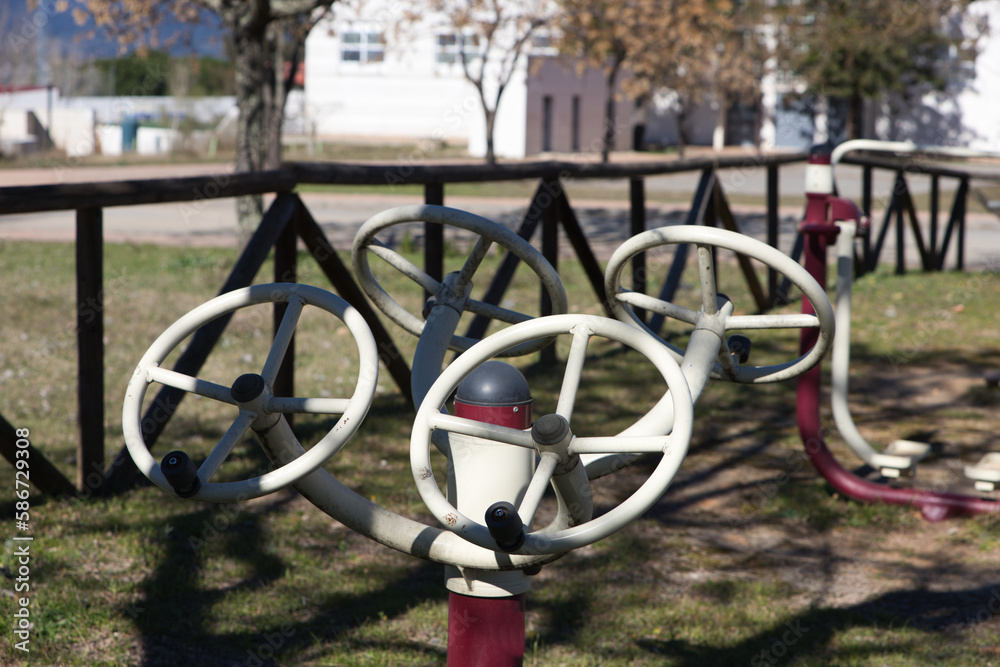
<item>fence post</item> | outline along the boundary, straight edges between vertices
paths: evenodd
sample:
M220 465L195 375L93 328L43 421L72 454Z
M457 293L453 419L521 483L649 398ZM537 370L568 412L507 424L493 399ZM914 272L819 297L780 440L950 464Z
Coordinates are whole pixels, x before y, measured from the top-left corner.
M902 170L897 172L895 189L899 194L899 205L896 211L896 228L895 232L896 248L896 260L895 275L903 275L906 273L905 258L905 243L904 212L909 196Z
M297 200L295 212L276 241L274 249L274 280L279 283L297 283L297 257L298 223L302 206L301 200ZM294 396L294 379L295 335L293 334L290 340L283 360L274 381L273 393L278 396ZM273 333L276 335L289 305L285 302L275 302L273 308ZM294 414L284 415L290 426L294 425Z
M767 244L777 249L779 245L779 200L778 194L779 180L778 166L774 164L767 164ZM767 300L772 307L777 304L778 278L777 271L771 267L767 268Z
M77 209L76 218L77 325L79 438L77 452L77 468L76 487L83 489L88 472L92 470L103 471L104 453L104 397L103 258L103 212L101 208ZM103 489L96 488L91 491L99 495Z
M965 239L967 202L969 186L969 180L967 176L960 179L960 186L956 194L956 206L958 214L957 247L956 270L960 271L964 271L965 267Z
M438 223L424 222L425 248L424 267L427 274L439 282L443 279L444 251L444 226ZM424 187L424 204L442 206L444 203L444 183L427 183ZM424 300L434 296L425 290Z
M929 240L928 242L929 250L929 256L933 270L938 267L938 248L937 244L939 220L939 176L935 174L931 176Z
M646 227L645 195L644 190L644 178L631 178L630 183L630 236L635 236L644 232ZM645 251L637 254L631 259L632 273L632 290L645 295L647 286L646 273ZM646 319L646 313L644 309L634 308L635 315L644 323Z
M873 169L871 165L864 165L863 169L862 186L862 209L865 215L871 216L872 212L873 188L872 190L873 176ZM862 235L862 262L859 263L860 270L855 273L859 276L871 270L871 227L869 227L869 233Z
M550 194L550 203L542 208L541 217L541 248L543 256L548 260L554 270L558 271L558 218L555 197ZM544 285L540 289L540 316L550 316L553 312L551 299ZM554 345L548 345L540 351L540 359L544 362L553 362L556 358ZM543 182L547 192L551 193L561 191L561 183L546 177Z

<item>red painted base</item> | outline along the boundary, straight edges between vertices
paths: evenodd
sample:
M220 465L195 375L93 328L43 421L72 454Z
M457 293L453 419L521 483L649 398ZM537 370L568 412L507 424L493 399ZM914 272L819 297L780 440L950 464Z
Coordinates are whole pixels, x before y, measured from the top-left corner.
M513 667L522 665L524 652L524 626L525 594L500 598L480 598L462 595L452 592L449 597L448 667Z

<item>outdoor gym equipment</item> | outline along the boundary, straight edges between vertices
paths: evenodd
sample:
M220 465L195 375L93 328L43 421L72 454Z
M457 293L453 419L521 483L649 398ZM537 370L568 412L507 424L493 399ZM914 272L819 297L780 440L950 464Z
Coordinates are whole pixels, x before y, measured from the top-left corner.
M859 233L859 221L863 221L859 213L855 219L835 222L839 230L836 244L837 264L836 313L838 330L841 334L834 343L832 358L831 385L832 410L836 426L842 437L856 455L888 478L896 478L913 473L914 466L930 452L930 444L909 440L894 440L880 452L874 449L859 432L851 415L848 403L852 290L854 272L855 238Z
M415 417L410 444L410 462L417 489L441 528L405 518L353 492L320 466L352 436L371 405L378 371L375 344L361 316L339 297L305 285L261 285L218 297L186 315L164 332L144 355L130 383L123 410L127 445L140 470L161 488L190 499L220 501L243 499L276 491L290 484L315 506L357 532L399 551L446 565L450 625L449 664L518 665L523 652L523 608L531 573L569 551L611 535L648 510L663 495L686 455L693 428L693 404L710 377L750 383L784 380L817 363L833 334L833 314L828 300L810 276L776 250L726 231L684 228L648 235L616 255L623 264L644 244L696 243L701 257L702 305L698 312L614 289L624 322L596 316L557 314L536 318L471 299L472 279L493 243L510 249L538 274L555 311L566 310L566 296L557 274L540 253L516 235L483 218L444 207L418 206L386 210L361 226L352 249L358 281L380 309L419 339L413 362ZM240 307L280 300L289 304L261 373L241 377L227 387L159 368L172 349L196 329ZM576 434L571 424L592 339L614 340L641 353L657 370L666 384L658 403L630 427L614 435ZM357 344L360 366L357 388L350 400L273 397L271 388L301 311L307 305L319 306L347 324ZM143 442L139 416L145 389L155 381L238 406L240 415L198 469L183 452L172 452L158 465ZM754 257L789 276L817 306L817 314L781 316L734 316L734 303L716 291L711 249L719 246ZM437 282L376 240L377 232L413 220L455 225L480 235L462 268ZM532 420L530 390L519 370L495 358L533 352L563 336L571 339L554 412ZM750 341L725 341L727 331L803 327L817 334L814 343L798 360L774 366L745 366ZM647 480L625 502L595 518L590 481L616 470L645 452L662 456ZM252 430L276 470L243 482L212 483L212 477L247 430ZM422 322L381 289L367 262L371 252L433 294ZM677 317L696 327L683 352L635 326L628 306L639 306ZM283 412L343 413L331 433L308 451L298 442ZM466 310L512 324L480 341L454 335L459 319ZM432 467L431 443L448 457L447 496L438 487ZM555 491L557 509L547 525L535 527L538 503L549 486ZM442 371L449 348L463 353ZM621 266L615 265L607 281L617 286ZM445 407L454 391L454 416Z
M838 337L833 349L832 404L836 426L854 453L888 478L911 474L916 463L927 454L928 445L911 441L896 441L881 452L874 449L859 433L851 417L847 399L849 374L851 299L855 234L867 231L867 222L853 202L834 196L833 165L850 150L936 153L955 156L981 157L985 153L953 148L923 147L908 143L861 140L841 144L829 156L818 152L811 155L807 175L807 210L801 230L805 235L806 268L821 285L826 283L826 256L828 244L836 242L838 251L837 312ZM868 481L844 469L825 445L820 426L820 369L816 367L800 377L798 391L798 416L801 436L811 460L821 474L839 491L857 500L912 505L920 508L926 520L937 521L953 515L1000 511L1000 503L968 495L892 487ZM966 467L966 475L975 480L978 490L989 491L1000 478L996 455L988 454L978 465ZM799 346L804 350L813 345L812 332L803 330ZM803 313L810 308L804 302Z
M161 334L140 360L127 387L123 408L123 429L127 447L138 468L159 487L196 500L228 502L258 497L278 491L315 470L339 450L357 430L369 410L374 396L378 372L377 349L372 334L360 313L341 298L322 289L300 284L271 284L240 289L217 297L186 314ZM285 302L288 306L260 374L242 375L229 387L175 372L160 366L174 348L192 333L216 319L242 308L269 302ZM271 390L302 311L307 306L317 307L336 317L347 326L357 347L360 360L360 369L354 393L348 398L276 397ZM144 396L149 385L155 382L236 406L238 413L233 423L198 469L183 452L173 452L165 457L162 466L153 459L144 441L141 421ZM243 481L219 483L210 481L249 429L262 434L276 427L283 413L337 414L342 416L327 434L303 456L286 460L276 469Z

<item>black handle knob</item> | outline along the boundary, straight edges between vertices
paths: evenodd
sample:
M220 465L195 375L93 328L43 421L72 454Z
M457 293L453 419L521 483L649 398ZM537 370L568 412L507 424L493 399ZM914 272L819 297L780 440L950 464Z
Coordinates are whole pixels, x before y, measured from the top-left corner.
M739 363L743 364L747 362L749 358L752 346L752 342L750 338L744 335L738 334L733 334L727 341L729 349L732 354L737 356Z
M485 516L487 528L501 550L507 552L513 552L520 548L525 540L523 524L515 508L511 503L503 501L492 504L487 510Z
M178 496L185 498L195 495L200 489L201 484L197 474L197 469L190 457L185 452L177 450L169 453L161 460L160 468L165 477Z

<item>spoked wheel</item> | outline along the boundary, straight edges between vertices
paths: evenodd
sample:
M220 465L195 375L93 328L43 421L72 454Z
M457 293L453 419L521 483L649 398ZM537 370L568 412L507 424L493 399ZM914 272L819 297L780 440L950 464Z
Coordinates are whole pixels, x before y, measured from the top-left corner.
M567 308L566 295L558 274L540 252L515 233L490 220L461 210L439 206L414 205L390 209L374 216L364 223L356 235L352 249L352 262L358 282L375 305L393 321L413 335L419 336L424 332L425 321L402 306L382 288L371 269L368 254L375 255L438 299L454 308L507 323L516 323L528 320L533 316L467 297L474 278L492 244L506 248L528 265L539 278L550 299L554 313L565 313ZM461 269L442 282L433 278L395 251L375 239L378 233L393 226L413 222L430 222L457 227L475 233L479 237ZM542 348L551 341L536 340L506 351L505 356L528 354ZM463 352L476 343L477 339L453 334L447 347Z
M730 231L698 226L687 225L650 230L627 240L613 255L605 272L605 283L613 311L620 320L633 323L657 338L679 359L683 357L684 351L662 339L637 317L633 309L640 308L696 326L719 327L724 347L711 374L713 378L742 383L763 383L783 381L795 377L816 365L831 346L835 328L833 308L824 290L802 266L778 250L759 241ZM813 306L816 315L794 314L728 315L719 308L720 296L717 292L713 248L722 248L755 259L776 270L798 287ZM701 310L694 310L651 296L624 289L621 283L622 273L633 257L650 249L675 244L694 244L697 248L699 267ZM737 349L724 333L752 330L817 328L819 332L815 345L796 359L785 363L756 366L738 362L742 357L745 361L747 350ZM740 338L740 346L749 344L746 338ZM715 321L707 325L708 318Z
M692 433L693 407L688 387L678 365L660 343L636 328L611 319L584 315L562 315L545 317L509 327L484 339L453 362L432 386L417 413L411 437L411 468L422 500L445 528L484 548L521 554L557 554L589 544L616 532L650 508L665 492L686 454ZM555 412L538 419L530 430L519 430L452 416L441 412L449 396L473 369L513 346L542 337L568 336L572 339ZM667 383L673 414L673 429L668 435L623 433L609 437L577 436L568 426L573 413L590 342L596 336L618 341L638 351L655 366ZM505 524L501 530L463 515L441 492L431 467L430 448L432 434L437 431L476 437L486 442L530 449L538 452L539 459L534 474L518 507L495 506L502 516L493 516L488 520ZM528 531L545 489L560 471L573 469L581 455L632 455L642 453L662 454L659 464L638 490L616 508L600 516L568 528L547 527ZM589 495L589 489L554 487L567 505ZM522 541L509 533L511 508L525 531ZM577 493L580 497L565 497L569 493Z
M378 378L378 356L374 339L361 314L340 297L319 288L298 284L272 284L249 287L221 295L184 315L160 335L141 359L128 385L123 408L123 428L127 447L139 470L162 489L198 500L228 502L259 497L279 490L314 471L341 449L360 426L372 403ZM260 374L242 374L229 387L166 369L160 365L185 338L213 320L242 308L269 302L285 302L288 306ZM360 369L353 395L343 398L273 396L272 387L301 314L308 305L326 311L344 323L352 335L360 361ZM169 386L235 406L239 414L202 464L196 468L183 452L172 452L165 457L162 466L152 456L144 440L141 421L144 395L152 383ZM249 430L259 431L273 428L283 413L298 413L340 415L339 420L321 440L302 455L262 475L235 482L211 482L213 477Z

